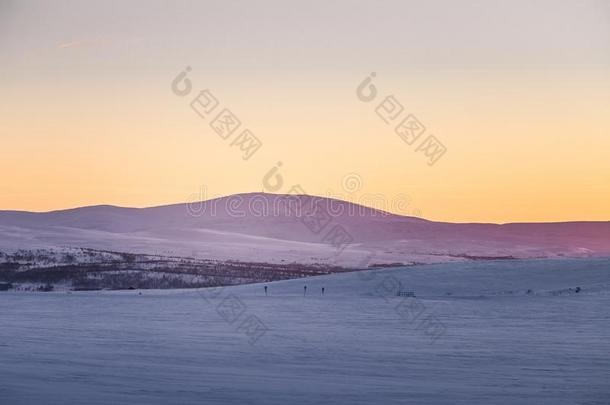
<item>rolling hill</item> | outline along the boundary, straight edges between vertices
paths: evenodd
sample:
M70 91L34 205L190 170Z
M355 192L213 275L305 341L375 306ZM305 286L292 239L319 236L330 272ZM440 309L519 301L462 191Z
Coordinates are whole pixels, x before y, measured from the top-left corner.
M347 267L365 267L370 265L427 263L483 259L574 257L610 256L610 222L520 223L499 224L434 222L419 218L396 215L344 201L319 197L255 193L247 193L200 202L137 209L112 206L94 206L40 213L17 211L0 211L0 251L13 252L18 250L82 248L142 254L186 257L225 261L229 260L268 263L326 264Z

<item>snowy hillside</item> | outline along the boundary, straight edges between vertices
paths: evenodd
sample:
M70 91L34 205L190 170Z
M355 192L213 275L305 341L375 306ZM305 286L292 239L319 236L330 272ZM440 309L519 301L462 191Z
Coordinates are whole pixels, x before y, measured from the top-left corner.
M182 204L141 209L97 206L42 213L0 211L0 251L9 252L21 249L85 248L143 254L188 257L222 261L227 260L274 263L328 264L351 267L362 267L363 262L369 264L372 254L376 264L401 263L427 263L492 258L580 257L610 255L610 222L587 222L532 224L457 224L433 222L417 218L394 215L342 201L315 197L252 193L231 196L198 203Z

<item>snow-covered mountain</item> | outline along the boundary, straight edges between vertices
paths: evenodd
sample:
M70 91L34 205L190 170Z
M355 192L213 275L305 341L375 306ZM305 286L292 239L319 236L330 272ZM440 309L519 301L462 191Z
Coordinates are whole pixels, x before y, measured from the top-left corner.
M0 211L0 251L8 252L23 249L79 247L124 252L192 257L209 259L277 263L318 263L365 267L372 264L407 263L423 263L488 258L577 257L610 255L610 222L522 223L503 224L445 223L391 214L343 201L319 197L282 195L250 192L201 202L138 209L109 206L95 206L41 213L14 211Z

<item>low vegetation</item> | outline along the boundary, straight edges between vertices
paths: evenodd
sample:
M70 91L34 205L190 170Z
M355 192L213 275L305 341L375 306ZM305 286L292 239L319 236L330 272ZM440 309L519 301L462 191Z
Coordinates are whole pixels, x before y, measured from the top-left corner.
M65 249L60 251L40 249L38 250L20 250L9 254L0 252L0 282L20 290L51 291L57 288L78 290L121 289L150 289L193 288L230 285L290 279L348 271L341 267L295 264L276 264L230 261L219 261L191 258L138 254L88 249Z

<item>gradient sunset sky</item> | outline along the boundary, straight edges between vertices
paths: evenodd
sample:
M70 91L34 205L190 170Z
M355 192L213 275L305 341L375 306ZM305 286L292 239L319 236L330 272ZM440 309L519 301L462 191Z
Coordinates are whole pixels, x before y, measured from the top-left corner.
M610 3L606 1L203 1L196 2L122 1L0 1L0 137L3 157L0 161L0 209L42 211L99 204L140 207L185 202L205 186L208 197L263 190L262 178L279 160L286 185L299 184L310 194L331 195L356 201L372 194L384 195L388 201L407 194L409 205L393 211L442 221L483 222L610 220ZM207 88L263 142L262 148L247 161L188 106L198 91ZM374 112L377 105L386 95L392 95L447 147L447 153L431 167L423 154L401 140ZM373 71L379 95L375 101L367 104L356 97L356 87ZM171 91L171 81L188 65L194 93L180 98ZM359 184L350 194L342 186L346 175L353 173Z

